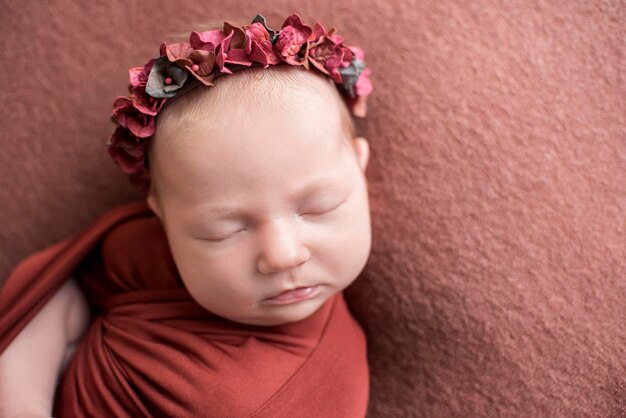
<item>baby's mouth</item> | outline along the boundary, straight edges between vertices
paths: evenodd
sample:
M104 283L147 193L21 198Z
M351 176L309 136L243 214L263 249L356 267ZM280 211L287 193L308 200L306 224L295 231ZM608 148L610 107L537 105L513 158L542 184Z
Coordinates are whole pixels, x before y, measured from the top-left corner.
M319 289L317 285L313 286L307 287L301 287L294 289L284 291L274 296L265 299L264 302L271 304L286 304L298 302L309 299L313 297L319 293Z

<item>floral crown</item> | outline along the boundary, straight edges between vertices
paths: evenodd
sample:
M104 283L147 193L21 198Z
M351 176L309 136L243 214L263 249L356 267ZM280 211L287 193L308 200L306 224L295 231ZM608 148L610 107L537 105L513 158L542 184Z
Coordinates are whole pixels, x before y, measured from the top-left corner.
M118 126L108 141L108 152L115 162L145 193L149 187L149 176L147 170L147 144L155 132L156 117L165 106L198 86L212 87L215 78L246 68L284 64L303 67L308 70L313 69L327 76L334 81L352 114L358 117L365 117L367 96L371 93L370 68L365 68L363 51L357 47L343 45L344 38L336 33L334 28L328 31L318 22L312 27L303 23L298 13L286 18L280 31L270 30L263 15L257 14L250 25L238 27L226 22L221 30L213 30L202 32L192 31L188 43L161 44L159 56L148 61L144 66L129 69L129 95L116 97L111 117Z

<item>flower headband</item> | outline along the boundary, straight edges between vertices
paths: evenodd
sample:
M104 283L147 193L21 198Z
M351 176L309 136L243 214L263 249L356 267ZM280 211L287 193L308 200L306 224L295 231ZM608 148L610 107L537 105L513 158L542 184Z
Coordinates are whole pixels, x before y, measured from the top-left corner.
M155 133L156 115L175 99L200 86L212 87L215 78L246 68L262 66L285 65L301 66L308 70L318 71L333 80L353 115L360 117L365 117L367 96L371 93L370 71L363 62L364 52L358 47L343 45L344 38L336 33L334 28L328 31L318 22L312 27L303 23L298 14L293 14L285 20L280 31L270 29L262 15L257 14L250 25L237 27L225 21L223 29L191 33L189 43L160 44L160 56L149 61L143 66L129 69L129 95L116 97L111 117L118 126L108 142L108 152L115 162L145 193L149 187L149 176L147 170L147 143Z

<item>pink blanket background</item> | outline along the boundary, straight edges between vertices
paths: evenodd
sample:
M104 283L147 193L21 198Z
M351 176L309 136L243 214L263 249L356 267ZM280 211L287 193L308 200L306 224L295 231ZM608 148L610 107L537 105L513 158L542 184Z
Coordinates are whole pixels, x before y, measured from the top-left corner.
M247 24L258 11L276 28L290 12L337 27L350 43L365 47L375 89L367 118L358 128L370 141L373 154L369 169L374 235L372 257L363 275L348 291L348 300L368 336L372 381L369 417L439 416L626 416L626 141L625 70L626 8L621 0L500 2L495 0L461 1L252 1L132 1L4 0L0 16L2 129L0 133L0 278L5 278L13 266L30 253L79 231L107 209L140 197L107 157L105 143L114 126L108 119L113 98L126 92L126 68L140 65L158 53L158 45L170 35L228 19Z

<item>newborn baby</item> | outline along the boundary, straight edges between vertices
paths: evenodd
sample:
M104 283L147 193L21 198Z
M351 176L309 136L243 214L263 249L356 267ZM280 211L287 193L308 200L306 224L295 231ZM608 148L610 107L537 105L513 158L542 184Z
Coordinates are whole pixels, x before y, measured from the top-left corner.
M126 155L111 151L122 168L144 182L147 202L114 208L79 235L31 256L15 269L0 296L0 351L0 393L4 416L117 416L364 416L369 390L364 335L344 304L342 292L362 272L370 253L371 231L365 171L370 153L366 139L356 136L349 108L329 74L287 61L301 55L283 56L275 46L273 53L290 65L250 66L223 77L202 80L201 66L188 67L203 85L185 91L161 109L143 153L130 149ZM319 25L309 35L310 46L320 39ZM286 20L301 31L303 26L296 14ZM164 78L163 87L179 81ZM56 378L62 373L62 378L55 395Z
M218 79L216 89L195 89L162 114L149 156L152 186L146 201L162 223L184 284L196 301L208 310L230 320L253 325L276 325L300 320L315 312L330 297L348 286L363 269L370 250L370 223L367 190L364 175L368 157L368 143L362 138L354 138L350 116L335 87L322 76L299 68L285 66L269 69L253 69Z

